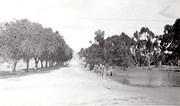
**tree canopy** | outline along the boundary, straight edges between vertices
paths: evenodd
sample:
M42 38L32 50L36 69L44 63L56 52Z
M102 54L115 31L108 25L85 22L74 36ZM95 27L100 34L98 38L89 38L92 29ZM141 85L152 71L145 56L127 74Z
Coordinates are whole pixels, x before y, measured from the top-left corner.
M139 31L135 31L133 35L133 37L131 37L123 32L119 35L115 35L104 38L105 34L105 31L99 30L95 31L95 38L94 36L95 43L91 42L91 46L87 48L83 49L81 49L79 53L80 57L85 57L86 62L89 64L100 63L113 65L126 66L136 65L137 66L146 66L150 67L150 65L155 65L157 66L163 64L167 64L172 63L177 66L177 60L179 60L180 58L180 19L177 19L173 25L168 24L164 26L164 30L162 35L157 35L147 27L141 27ZM96 61L96 62L93 63L92 61ZM99 62L95 60L97 59ZM90 62L88 61L93 60Z
M49 66L53 66L55 64L59 64L69 60L72 58L72 54L73 50L68 46L61 35L55 31L55 32L50 28L44 28L41 24L33 22L31 22L27 19L20 19L22 20L17 20L9 22L7 22L1 25L0 34L0 41L1 39L0 48L0 53L3 58L9 61L13 61L13 71L16 71L16 65L18 61L18 60L23 59L27 64L27 70L28 72L29 64L29 60L33 58L35 62L35 67L38 68L38 62L41 61L42 64L44 62L42 61L46 61L46 67L47 67L49 62ZM43 67L43 64L40 66Z

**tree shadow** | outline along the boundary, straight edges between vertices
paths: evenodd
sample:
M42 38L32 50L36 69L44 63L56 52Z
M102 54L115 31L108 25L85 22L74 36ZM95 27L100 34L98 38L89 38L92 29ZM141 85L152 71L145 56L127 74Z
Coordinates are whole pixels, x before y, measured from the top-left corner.
M26 69L22 69L15 71L17 72L8 71L0 70L0 79L4 79L13 78L27 76L37 74L43 74L51 72L54 70L64 67L67 67L67 65L62 65L53 67L45 68L41 68L37 70L33 69L35 68L31 68L27 71L29 72L26 72Z

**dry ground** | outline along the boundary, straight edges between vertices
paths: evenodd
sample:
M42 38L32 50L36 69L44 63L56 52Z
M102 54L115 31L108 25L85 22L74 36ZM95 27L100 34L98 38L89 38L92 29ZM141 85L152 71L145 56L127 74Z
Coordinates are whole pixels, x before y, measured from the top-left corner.
M0 106L120 106L124 105L129 106L129 105L133 106L148 105L146 104L157 105L180 105L180 91L179 93L180 88L176 87L154 87L156 88L150 87L140 87L124 85L122 84L107 78L102 78L96 74L86 70L80 65L78 60L73 60L68 67L63 67L59 69L55 69L50 72L42 74L38 74L28 75L21 77L13 77L4 79L0 79Z

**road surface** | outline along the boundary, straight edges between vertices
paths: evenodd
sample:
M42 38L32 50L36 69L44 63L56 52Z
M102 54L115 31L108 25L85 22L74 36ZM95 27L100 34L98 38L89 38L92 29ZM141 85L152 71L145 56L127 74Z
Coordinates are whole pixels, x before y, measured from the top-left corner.
M180 104L180 88L176 87L171 87L147 88L130 86L124 85L106 78L102 78L96 74L86 70L82 67L76 59L70 63L69 67L63 67L59 69L53 70L52 72L41 74L36 74L27 76L19 77L4 79L0 79L0 106L113 106L128 105L126 106L133 105L131 106L140 105L149 105L147 104L156 105L176 105Z

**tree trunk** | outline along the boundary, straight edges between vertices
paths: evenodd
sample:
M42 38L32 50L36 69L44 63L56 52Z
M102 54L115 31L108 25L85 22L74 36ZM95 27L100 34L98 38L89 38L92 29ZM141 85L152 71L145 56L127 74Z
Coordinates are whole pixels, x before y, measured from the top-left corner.
M46 59L45 64L45 68L49 67L48 66L48 61Z
M35 62L35 66L36 70L38 69L38 65L39 61L37 58L34 58Z
M28 72L29 68L29 59L27 59L26 62L27 62L26 67L26 72Z
M150 69L150 59L148 55L148 66Z
M44 68L43 64L43 60L40 60L41 64L41 68Z
M147 56L146 54L148 65L147 63L149 70L150 68L150 57L148 53Z
M16 70L17 60L14 60L13 63L13 70L11 71L16 72Z

